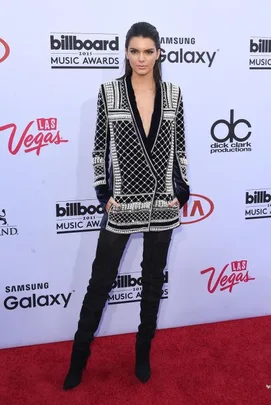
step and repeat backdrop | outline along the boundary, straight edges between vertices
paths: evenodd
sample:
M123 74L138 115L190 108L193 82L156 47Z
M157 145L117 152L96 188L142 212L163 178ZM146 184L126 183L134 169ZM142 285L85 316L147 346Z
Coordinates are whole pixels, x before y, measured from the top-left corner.
M26 0L14 6L8 3L1 5L0 52L0 316L1 323L0 348L10 347L73 339L81 305L90 276L103 212L95 194L91 158L95 128L97 94L100 83L119 77L124 71L124 43L126 32L135 21L147 21L155 25L161 37L163 79L180 85L183 93L191 198L181 212L182 226L175 231L165 272L164 294L160 309L158 328L166 328L271 314L271 248L271 123L270 116L271 94L271 31L269 15L271 5L266 1L259 1L256 7L249 7L245 0L209 1L171 0L167 4L138 0L128 11L127 2L51 1L37 4L34 0ZM141 290L142 233L131 237L110 295L97 336L137 331Z

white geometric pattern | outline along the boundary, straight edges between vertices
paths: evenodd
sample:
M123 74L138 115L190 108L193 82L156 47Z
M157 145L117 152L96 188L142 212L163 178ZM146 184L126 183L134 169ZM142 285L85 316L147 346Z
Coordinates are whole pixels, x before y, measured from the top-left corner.
M173 159L176 154L183 179L187 185L186 172L186 160L182 100L179 87L168 83L162 83L161 89L162 103L162 118L151 153L151 159L144 146L134 118L125 85L125 78L112 82L108 82L102 86L99 92L97 108L97 120L93 160L95 179L94 185L106 184L106 160L108 144L108 130L110 134L110 150L113 167L113 196L120 205L119 209L111 205L106 228L114 232L125 233L141 232L152 230L158 231L173 228L179 226L179 207L168 207L168 202L173 198Z
M177 157L183 179L188 186L189 183L187 179L187 160L186 156L185 137L184 121L183 114L183 101L182 96L180 90L179 91L179 101L177 106L176 117L176 147Z
M130 194L153 193L155 186L155 181L138 139L135 135L134 127L132 121L118 121L113 124L114 139L118 160L119 161L122 183L122 187L121 194Z
M97 109L96 131L95 136L94 146L94 150L92 154L94 171L94 187L102 184L106 184L106 170L105 163L106 152L109 145L107 145L107 134L108 124L106 108L105 102L103 96L102 87L101 87L98 94Z
M172 131L172 122L167 120L162 122L158 136L152 150L152 154L153 156L152 161L156 172L158 184L157 189L157 193L168 193L172 194L173 191L167 189L167 181L166 183L167 169L168 165L172 165L173 161L173 153L171 153L173 146L171 141L172 139L171 133Z

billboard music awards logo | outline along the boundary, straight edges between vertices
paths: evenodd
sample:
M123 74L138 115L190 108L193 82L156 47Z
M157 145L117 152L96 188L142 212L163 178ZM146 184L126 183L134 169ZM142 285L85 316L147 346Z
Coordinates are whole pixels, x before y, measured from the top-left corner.
M68 293L61 293L53 294L46 292L49 288L49 282L43 282L37 283L6 286L4 292L8 295L4 300L3 304L5 309L9 310L37 308L38 307L46 307L59 306L65 309L69 305L70 301L72 295L75 291ZM42 295L38 290L47 290Z
M117 278L113 284L111 292L109 294L108 301L108 305L121 304L141 301L142 285L142 277L141 272L132 272L128 274L121 274L117 276ZM168 299L168 271L164 271L164 278L163 293L161 299Z
M119 37L117 34L89 33L51 33L49 40L50 41L51 61L51 69L76 69L80 68L93 69L119 69Z
M234 109L230 109L230 117L229 121L225 119L220 119L214 122L211 128L210 133L212 138L215 142L210 145L210 154L216 154L232 152L252 152L252 147L251 142L248 141L252 134L251 130L251 125L249 121L245 119L239 119L235 120L234 113L235 113Z
M238 261L234 261L229 264L226 264L220 272L213 267L208 268L200 272L203 275L208 274L209 278L207 286L208 292L212 294L218 290L223 291L227 291L231 293L234 287L239 284L243 283L247 283L250 281L255 280L255 278L250 276L247 267L247 260L240 260Z
M61 234L83 232L97 231L100 230L101 222L104 212L104 210L97 200L98 199L89 199L87 200L80 200L60 201L56 203L56 230L57 234Z
M6 41L4 39L0 38L0 63L4 62L8 57L10 53L10 48Z
M252 219L258 219L271 218L271 188L267 189L259 189L247 190L245 196L245 220Z
M213 213L214 209L214 204L211 199L205 196L197 194L190 194L190 197L188 203L186 203L182 209L181 220L181 224L190 224L202 221L209 217Z
M52 144L57 145L64 143L69 141L62 138L58 129L58 122L57 118L38 118L38 119L31 121L25 128L22 133L18 133L17 126L16 124L12 123L2 126L0 126L0 132L7 131L9 134L8 149L11 154L15 155L21 151L23 151L26 153L33 152L39 156L41 151L43 148Z
M213 64L219 50L213 51L199 49L194 37L161 37L161 62L167 62L173 64L188 64L205 65L210 68Z
M262 70L271 69L271 36L270 38L266 37L251 37L250 42L250 48L249 69L252 70Z
M18 229L16 225L9 225L5 209L1 209L3 210L0 210L0 237L3 236L13 236L18 235Z

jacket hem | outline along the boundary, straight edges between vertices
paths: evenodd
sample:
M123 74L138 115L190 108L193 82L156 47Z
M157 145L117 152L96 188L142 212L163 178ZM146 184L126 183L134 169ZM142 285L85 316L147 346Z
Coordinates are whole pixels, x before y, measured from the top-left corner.
M154 224L149 226L145 226L138 228L129 228L125 229L119 228L115 228L111 226L107 223L105 226L105 229L111 232L119 234L129 234L147 232L159 232L168 230L176 228L180 226L181 225L180 221L170 225L161 226L157 226Z

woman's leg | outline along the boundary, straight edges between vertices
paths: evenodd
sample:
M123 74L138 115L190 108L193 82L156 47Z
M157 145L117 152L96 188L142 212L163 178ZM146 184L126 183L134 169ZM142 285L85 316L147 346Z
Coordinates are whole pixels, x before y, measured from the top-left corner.
M118 234L102 229L99 236L96 252L96 256L92 266L92 275L82 305L78 324L78 328L75 334L72 351L71 358L70 368L63 387L65 389L73 388L80 383L82 372L86 365L90 352L90 344L94 338L94 334L98 328L103 311L110 291L117 275L119 266L124 250L129 238L129 234Z
M140 320L141 322L138 328L138 332L136 338L136 376L143 382L148 381L151 373L149 355L150 355L151 341L155 334L159 305L162 294L162 289L164 281L164 268L166 267L168 251L172 234L172 230L166 231L144 233L143 260L141 264L142 270L142 292L141 299Z

